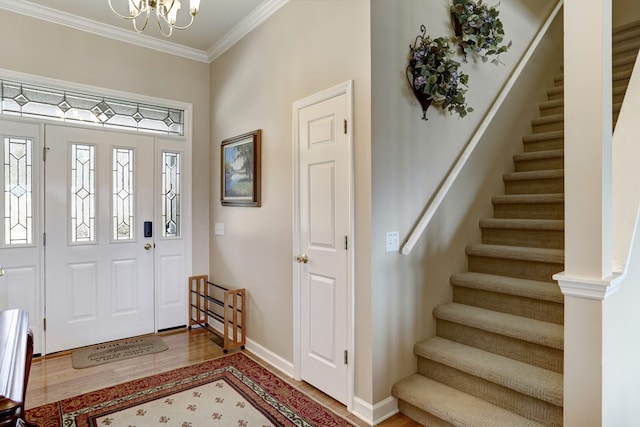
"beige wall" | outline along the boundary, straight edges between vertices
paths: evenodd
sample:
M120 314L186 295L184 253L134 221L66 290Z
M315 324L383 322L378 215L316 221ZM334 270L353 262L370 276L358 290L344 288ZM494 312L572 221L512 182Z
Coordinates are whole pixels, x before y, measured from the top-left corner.
M134 100L137 94L193 104L193 162L192 177L194 185L193 192L193 269L195 273L204 274L208 269L208 232L209 210L208 199L209 141L208 64L188 60L79 31L5 11L0 9L0 69L4 69L112 90L129 92Z
M293 283L292 242L292 102L349 80L355 81L355 211L357 259L356 280L356 395L371 389L370 346L368 231L370 222L369 159L370 121L370 77L369 0L294 0L211 64L211 166L211 231L214 223L225 223L225 236L211 235L210 277L221 285L248 288L247 328L249 339L289 363L293 363L292 294ZM262 129L262 208L224 207L220 204L219 156L220 141L258 128Z
M612 3L613 8L612 11L613 16L612 17L614 27L619 25L623 25L632 22L634 22L640 19L640 3L636 0L613 0Z

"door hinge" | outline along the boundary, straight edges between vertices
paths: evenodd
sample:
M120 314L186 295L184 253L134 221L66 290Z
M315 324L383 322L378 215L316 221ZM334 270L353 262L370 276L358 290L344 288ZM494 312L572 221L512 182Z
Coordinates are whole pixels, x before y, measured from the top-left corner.
M46 318L44 318L43 321L43 330L46 331Z
M47 162L46 161L47 157L47 153L50 148L48 147L43 147L43 161Z
M43 246L46 246L46 233L43 233Z
M348 250L348 236L345 235L344 238L344 249L347 250Z
M347 121L348 120L344 119L344 134L347 134Z
M346 350L344 350L344 364L347 365L348 363L348 351Z

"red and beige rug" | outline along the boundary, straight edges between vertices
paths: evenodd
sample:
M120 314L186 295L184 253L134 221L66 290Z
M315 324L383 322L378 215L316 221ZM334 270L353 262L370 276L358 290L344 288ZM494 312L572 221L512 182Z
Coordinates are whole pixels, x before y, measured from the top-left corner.
M204 426L254 427L289 426L354 426L350 422L332 412L263 367L242 353L236 353L196 365L129 382L27 410L25 418L40 427L88 427L121 426L127 427L160 426L195 427Z

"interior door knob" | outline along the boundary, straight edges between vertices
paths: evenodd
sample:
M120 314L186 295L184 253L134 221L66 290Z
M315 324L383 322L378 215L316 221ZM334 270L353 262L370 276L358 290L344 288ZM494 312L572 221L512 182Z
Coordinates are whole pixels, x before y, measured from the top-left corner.
M309 259L307 254L303 254L295 257L295 261L299 263L304 263L304 264L308 263L308 261Z
M144 249L148 251L149 250L152 248L152 244L151 243L147 243L144 245Z

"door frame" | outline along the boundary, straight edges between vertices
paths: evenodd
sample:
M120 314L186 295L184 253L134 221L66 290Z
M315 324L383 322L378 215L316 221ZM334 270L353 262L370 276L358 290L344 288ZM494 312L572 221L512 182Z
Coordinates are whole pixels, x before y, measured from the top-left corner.
M291 259L300 253L300 223L299 218L300 212L299 205L300 201L299 130L299 111L307 107L341 95L345 95L347 107L347 125L346 123L348 151L347 191L348 196L347 265L347 330L347 409L351 412L354 404L355 348L354 336L355 324L354 294L355 290L354 269L355 240L354 225L354 153L353 126L354 110L353 112L354 81L350 80L304 98L293 103L293 156L292 160L293 168L293 251ZM302 355L301 344L301 317L300 264L292 263L293 287L293 374L296 379L301 380L301 359Z

